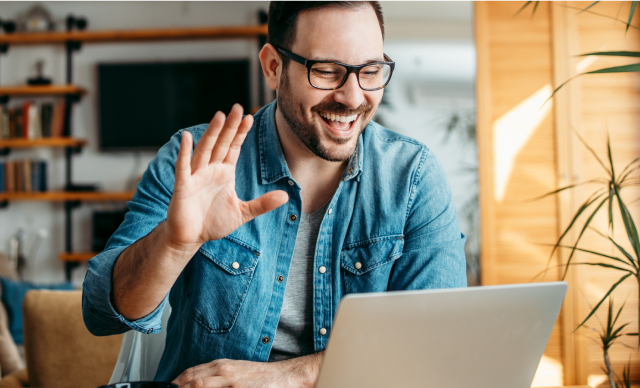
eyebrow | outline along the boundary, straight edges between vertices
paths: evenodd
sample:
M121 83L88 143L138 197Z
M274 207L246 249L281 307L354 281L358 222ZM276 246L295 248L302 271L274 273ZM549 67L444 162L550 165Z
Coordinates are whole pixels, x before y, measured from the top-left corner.
M311 59L309 60L324 62L332 62L345 63L341 61L336 59L330 58L323 58L321 57L317 59ZM386 60L383 56L382 58L372 59L370 59L362 63L363 64L371 63L376 62L386 62ZM358 66L356 65L351 65L354 66Z

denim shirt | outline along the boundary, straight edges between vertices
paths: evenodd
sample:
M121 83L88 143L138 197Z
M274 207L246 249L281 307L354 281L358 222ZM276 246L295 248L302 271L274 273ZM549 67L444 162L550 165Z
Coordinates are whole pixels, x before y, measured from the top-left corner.
M273 190L285 190L290 196L286 204L243 225L225 238L204 243L184 269L161 304L146 317L130 322L115 310L110 300L112 271L115 261L124 249L149 233L167 217L167 209L173 192L175 164L183 130L191 132L196 143L208 127L204 124L179 131L159 151L142 177L123 223L109 241L105 250L90 261L83 286L83 315L86 326L93 335L111 335L133 330L151 334L160 332L162 311L168 300L173 309L168 322L166 345L155 380L170 381L190 367L222 358L267 362L278 323L302 210L301 189L289 172L277 134L274 102L255 114L255 122L242 147L236 171L236 190L239 198L247 201ZM351 158L324 215L315 249L314 268L326 267L326 272L313 271L314 349L319 352L326 347L340 300L345 294L454 287L466 287L465 257L463 249L465 238L460 232L449 186L440 162L423 144L370 122L359 138L356 151Z

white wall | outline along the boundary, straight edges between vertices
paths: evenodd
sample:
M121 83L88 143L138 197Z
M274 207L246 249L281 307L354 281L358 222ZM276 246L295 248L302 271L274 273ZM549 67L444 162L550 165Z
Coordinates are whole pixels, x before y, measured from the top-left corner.
M449 175L457 204L464 203L469 193L469 177L459 177L460 162L475 163L475 154L460 151L464 146L454 137L450 143L442 143L443 130L435 121L454 107L473 107L473 89L475 73L471 19L472 7L470 2L382 2L387 28L386 52L396 61L397 70L386 93L394 108L381 107L381 116L389 127L426 143L441 159ZM128 190L130 177L140 175L153 157L153 153L111 153L97 152L97 133L96 64L107 62L233 58L251 58L253 66L257 64L257 43L247 39L212 42L86 44L74 56L74 83L86 87L89 92L75 107L72 119L74 136L88 140L89 144L80 155L74 157L73 181L77 183L99 183L104 190ZM87 17L91 30L255 24L258 9L267 9L268 2L46 2L54 17L61 21L70 13ZM41 282L63 281L64 277L63 267L56 255L64 250L64 215L62 203L17 202L0 211L0 251L7 251L9 237L19 228L25 229L28 245L39 229L44 228L50 234L35 257L29 257L26 279ZM53 77L55 83L64 83L64 49L60 46L16 46L0 57L0 84L21 84L33 74L36 59L46 59L45 74ZM74 211L74 251L89 251L91 244L91 214L92 210L116 208L122 204L86 204ZM64 183L64 158L61 150L38 149L11 153L10 158L41 157L49 161L50 189L61 189ZM33 2L0 2L0 19L11 19L31 6ZM84 267L74 272L74 279L79 285L84 275ZM463 231L469 235L469 228L461 221Z
M73 161L73 181L77 183L98 183L104 190L115 191L130 189L130 177L140 175L154 155L150 152L139 153L137 158L132 152L99 152L97 148L98 141L96 64L100 63L229 58L249 58L257 65L257 40L234 40L220 41L169 42L112 44L85 44L74 56L74 83L86 87L89 93L74 107L72 122L74 136L88 140L88 146ZM45 2L55 19L62 21L70 13L87 17L91 30L257 24L257 10L269 8L267 2ZM36 232L43 227L50 235L41 246L37 255L27 258L29 267L25 274L25 279L40 282L64 281L63 265L57 259L58 253L64 251L64 212L62 203L34 202L15 202L0 211L0 250L7 251L9 238L19 227L25 231L27 246L33 241ZM65 51L61 46L11 46L7 54L0 56L0 85L24 84L27 78L33 75L35 60L42 59L46 60L45 74L53 78L54 83L65 83ZM73 247L75 251L91 251L91 214L93 210L120 208L124 203L109 204L85 204L74 211ZM49 161L50 189L62 189L64 182L64 155L62 150L38 149L12 152L9 158L41 157ZM12 19L31 6L33 2L1 2L0 13L2 19ZM85 271L81 268L74 272L74 281L81 283ZM255 78L256 70L250 74Z

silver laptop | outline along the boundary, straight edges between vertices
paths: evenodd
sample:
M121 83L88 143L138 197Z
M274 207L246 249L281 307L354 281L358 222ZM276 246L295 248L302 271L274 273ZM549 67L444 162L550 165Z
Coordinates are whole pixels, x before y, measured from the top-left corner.
M470 388L529 388L552 331L567 289L566 282L554 282L501 286L493 286L459 289L393 292L349 295L342 299L327 347L318 382L316 388L390 388L395 387Z

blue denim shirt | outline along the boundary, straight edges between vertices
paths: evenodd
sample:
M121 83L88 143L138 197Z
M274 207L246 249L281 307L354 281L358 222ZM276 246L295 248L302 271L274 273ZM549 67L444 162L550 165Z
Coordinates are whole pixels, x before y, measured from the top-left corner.
M224 358L267 362L278 323L302 209L301 188L291 176L280 145L274 118L276 102L260 110L255 116L255 122L243 145L237 167L236 188L239 199L250 200L275 189L285 190L290 198L286 204L245 224L225 238L205 243L187 265L162 303L149 316L130 322L115 310L110 300L112 269L117 258L124 249L149 233L166 218L174 182L175 163L183 130L179 131L158 153L142 177L123 223L109 241L105 250L90 261L83 287L83 315L86 326L95 336L122 333L132 329L146 333L159 333L162 313L168 298L173 310L168 323L166 346L156 376L157 380L170 381L189 367ZM463 247L465 238L460 232L449 186L440 163L425 145L370 122L360 137L356 151L350 160L322 221L316 246L314 268L326 267L326 272L313 271L314 348L319 352L326 347L340 299L346 294L355 293L467 286ZM184 129L193 133L194 145L206 130L207 124ZM320 328L325 328L328 334L320 335Z

